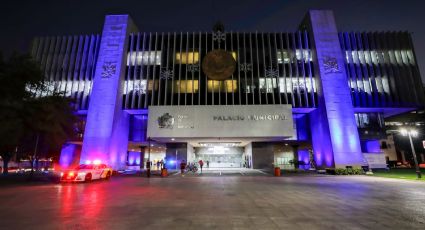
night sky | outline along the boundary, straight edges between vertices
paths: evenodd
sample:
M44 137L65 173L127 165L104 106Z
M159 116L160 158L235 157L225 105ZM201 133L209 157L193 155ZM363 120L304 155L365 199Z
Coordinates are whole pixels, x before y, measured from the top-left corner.
M1 0L0 5L0 49L6 57L14 51L23 52L28 51L31 39L36 36L47 36L81 34L101 33L104 18L105 14L130 14L137 25L140 31L157 32L180 31L206 31L211 30L213 24L219 20L224 23L226 30L251 31L291 31L295 30L308 9L330 9L334 11L339 31L408 31L412 32L417 57L422 75L422 80L425 84L425 1L417 0L354 0L350 1L336 0L280 0L263 0L259 1L249 0L204 0L154 0L150 1L132 0L12 0Z

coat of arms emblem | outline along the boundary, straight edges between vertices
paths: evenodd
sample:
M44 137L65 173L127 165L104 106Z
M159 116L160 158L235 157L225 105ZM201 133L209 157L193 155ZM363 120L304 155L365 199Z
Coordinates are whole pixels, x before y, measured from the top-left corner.
M158 124L159 128L166 128L171 129L173 128L174 120L173 116L172 116L168 113L166 113L159 117L158 118Z
M332 73L339 73L340 71L337 60L336 58L332 57L325 56L324 58L323 65L325 72L325 74Z

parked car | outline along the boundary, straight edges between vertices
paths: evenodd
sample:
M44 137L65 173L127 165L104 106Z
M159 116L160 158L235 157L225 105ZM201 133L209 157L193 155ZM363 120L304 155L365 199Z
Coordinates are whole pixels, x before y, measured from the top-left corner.
M106 165L107 164L93 163L94 164L88 163L90 164L81 164L75 168L61 173L61 182L89 182L93 180L102 179L108 179L111 177L112 173L112 168Z

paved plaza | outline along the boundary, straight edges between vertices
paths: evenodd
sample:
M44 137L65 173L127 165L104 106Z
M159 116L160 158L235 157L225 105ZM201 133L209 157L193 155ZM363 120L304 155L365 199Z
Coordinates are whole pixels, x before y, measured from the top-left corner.
M285 175L281 177L268 176L261 173L241 174L226 174L211 176L205 175L175 175L165 178L156 177L144 178L133 175L113 177L110 181L101 181L84 184L41 184L0 186L0 228L5 229L225 229L425 229L425 183L412 181L361 176L339 176L313 175L305 176Z

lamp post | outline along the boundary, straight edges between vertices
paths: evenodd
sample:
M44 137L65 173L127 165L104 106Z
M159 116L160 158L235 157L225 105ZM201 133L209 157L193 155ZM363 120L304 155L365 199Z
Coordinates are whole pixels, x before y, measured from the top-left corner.
M175 158L176 170L178 170L177 161L178 150L176 149L175 155L177 156Z
M421 178L421 174L417 159L416 154L412 140L412 136L415 137L419 134L418 133L416 130L412 129L401 129L400 131L403 136L408 136L409 138L410 143L413 157L415 165L417 177L419 179Z
M152 144L151 146L151 140L149 136L148 139L148 143L149 147L148 152L148 161L146 163L146 170L148 179L150 177L151 169L151 165L150 158Z

